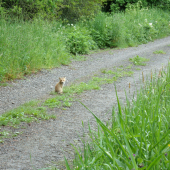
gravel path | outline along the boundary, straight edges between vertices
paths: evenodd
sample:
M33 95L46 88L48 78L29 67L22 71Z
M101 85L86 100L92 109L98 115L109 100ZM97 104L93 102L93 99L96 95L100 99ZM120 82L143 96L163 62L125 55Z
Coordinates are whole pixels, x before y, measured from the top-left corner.
M69 66L63 66L60 68L53 69L49 71L45 70L41 71L39 74L33 75L24 80L20 80L10 83L10 85L6 87L0 87L0 113L3 113L24 103L34 99L45 99L50 97L50 92L54 90L54 87L59 77L66 76L68 81L66 85L76 81L84 81L89 79L89 77L99 73L100 70L104 68L111 68L115 66L125 66L130 65L129 58L139 55L141 57L145 57L150 59L146 66L140 66L141 70L134 70L134 75L131 77L126 77L119 79L116 83L119 97L122 103L124 102L125 96L124 90L128 90L129 83L132 85L130 91L133 92L136 88L140 86L140 79L142 72L146 75L150 75L151 70L159 70L168 64L170 53L170 37L169 37L135 47L126 48L126 49L104 51L99 53L92 54L87 56L88 60L79 62L77 61L72 62ZM70 160L74 157L74 151L70 143L77 145L81 144L80 139L83 135L83 134L88 132L87 125L89 121L93 129L95 126L95 121L91 114L78 102L74 102L72 106L66 110L54 109L48 111L57 115L57 119L55 120L43 121L39 123L32 123L28 125L26 129L13 129L13 131L23 131L23 134L11 139L6 139L4 143L0 145L0 169L15 170L24 170L39 169L54 164L61 169L65 168L62 166L64 155ZM111 111L109 111L116 102L116 98L113 84L107 84L102 86L101 90L94 90L83 93L79 97L84 104L103 120L108 120L111 114ZM166 54L154 54L152 53L157 50L162 50L166 52ZM82 127L82 120L84 123L84 130Z

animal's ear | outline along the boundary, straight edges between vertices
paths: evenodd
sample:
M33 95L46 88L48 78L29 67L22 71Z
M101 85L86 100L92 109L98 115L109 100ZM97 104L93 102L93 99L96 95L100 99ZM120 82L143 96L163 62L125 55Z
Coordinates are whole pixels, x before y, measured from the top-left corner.
M59 77L59 80L61 80L61 77Z

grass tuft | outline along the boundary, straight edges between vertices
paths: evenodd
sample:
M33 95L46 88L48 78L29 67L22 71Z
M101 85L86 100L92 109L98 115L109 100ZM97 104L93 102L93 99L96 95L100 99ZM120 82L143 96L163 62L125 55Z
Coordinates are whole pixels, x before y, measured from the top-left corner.
M35 121L43 120L47 120L51 118L55 118L55 116L53 115L48 115L45 107L40 107L38 106L39 102L37 101L32 101L27 103L26 103L17 108L5 113L1 115L0 116L0 126L11 126L20 125L21 122L24 122L29 123Z
M145 66L147 64L145 62L149 61L149 59L143 57L139 57L137 54L137 56L129 59L132 63L133 61L134 66L135 65Z
M165 54L167 53L162 50L158 50L152 53L157 54Z

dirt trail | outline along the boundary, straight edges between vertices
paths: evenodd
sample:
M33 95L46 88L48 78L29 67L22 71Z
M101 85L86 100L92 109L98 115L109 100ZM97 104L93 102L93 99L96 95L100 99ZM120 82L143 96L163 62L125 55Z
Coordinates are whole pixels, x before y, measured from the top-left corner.
M0 88L0 113L7 111L33 99L41 99L48 98L51 91L54 90L54 87L60 76L66 76L69 81L67 85L77 80L79 81L88 80L89 77L97 73L104 68L110 68L116 66L126 66L130 64L129 59L137 55L151 59L146 66L140 66L141 70L133 70L135 74L131 77L126 77L119 79L116 83L119 97L123 103L124 102L125 96L124 90L128 90L130 82L131 86L130 92L132 94L135 89L140 86L140 79L142 72L146 75L150 75L151 70L158 70L162 68L162 65L166 66L169 60L170 54L170 36L169 37L136 47L127 48L127 49L103 51L104 52L89 55L87 60L79 62L75 61L68 66L62 66L61 68L57 68L50 71L43 71L39 74L31 76L24 80L18 80L10 84L10 86ZM39 123L33 123L25 129L15 129L12 131L23 131L23 134L12 139L8 139L2 144L0 144L0 169L15 170L25 170L38 169L55 164L60 169L64 169L61 165L65 155L70 161L73 157L74 151L69 143L80 144L80 138L83 134L88 132L87 125L89 121L93 129L95 126L95 121L91 114L78 102L74 102L72 106L66 110L54 109L48 111L57 115L57 119L55 120L43 121ZM113 84L107 84L102 86L101 90L94 90L86 92L80 95L81 101L91 110L103 120L108 120L112 112L109 111L116 102L116 98ZM166 52L166 54L154 54L152 53L157 50L162 50ZM82 120L84 123L85 129L82 128Z

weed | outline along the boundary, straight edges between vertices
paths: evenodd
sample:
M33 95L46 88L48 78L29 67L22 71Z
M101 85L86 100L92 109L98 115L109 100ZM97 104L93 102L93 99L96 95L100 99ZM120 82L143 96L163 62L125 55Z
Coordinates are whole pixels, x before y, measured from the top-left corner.
M131 64L127 66L126 69L131 69L132 68L132 64Z
M149 59L143 57L139 57L138 54L136 57L130 58L128 59L132 62L133 62L134 65L139 65L144 66L147 64L145 62L149 61Z
M167 53L162 50L159 50L152 53L157 54L165 54Z
M0 116L0 126L13 126L13 127L20 124L21 122L25 122L29 123L35 121L39 121L40 119L45 120L47 120L51 118L55 118L55 116L53 115L48 115L46 112L46 108L44 107L40 107L38 106L39 102L37 101L33 101L26 103L17 108L5 113L1 115Z
M0 83L0 86L5 87L9 85L6 83Z
M141 70L141 68L135 68L135 70Z

